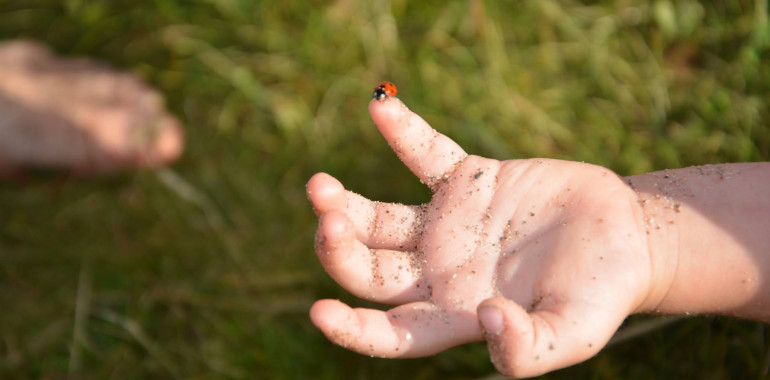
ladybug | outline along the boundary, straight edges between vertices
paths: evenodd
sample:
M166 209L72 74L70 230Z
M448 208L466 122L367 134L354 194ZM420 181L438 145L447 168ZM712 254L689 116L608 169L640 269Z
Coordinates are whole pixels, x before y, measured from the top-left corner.
M376 86L373 93L372 98L377 100L381 100L397 95L397 89L395 85L391 82L387 81L383 81Z

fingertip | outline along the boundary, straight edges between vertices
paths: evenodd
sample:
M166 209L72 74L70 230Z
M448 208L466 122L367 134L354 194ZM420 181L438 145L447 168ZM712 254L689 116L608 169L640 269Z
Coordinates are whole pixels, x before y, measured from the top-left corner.
M345 258L350 256L349 250L353 245L353 235L350 231L348 224L344 215L333 210L320 216L319 226L315 238L315 248L316 256L329 274L339 282L339 278L338 274L340 266L340 262L345 262Z
M317 173L311 177L306 186L307 196L311 203L317 215L320 215L333 208L342 208L344 201L344 186L337 179L326 173Z
M521 344L523 338L534 339L533 331L532 318L528 312L516 303L508 299L501 297L496 297L485 300L477 306L477 314L479 319L479 323L486 340L492 343L498 340L505 340L506 336L515 335L517 344Z
M175 118L169 115L165 115L160 123L162 128L155 140L152 151L154 157L159 164L166 164L177 160L181 155L184 149L184 132L179 121Z
M390 141L390 137L392 137L395 132L394 130L410 112L406 106L399 100L393 97L390 97L383 100L372 100L369 105L369 109L370 115L373 121L382 134Z
M347 319L352 313L352 309L342 302L338 300L330 299L323 299L315 302L311 307L309 313L311 320L315 326L322 330L327 330L330 328L335 326L337 321Z
M487 306L478 308L478 316L480 325L485 335L498 335L502 333L504 329L504 316L501 310L494 306Z
M532 368L532 363L539 361L531 352L536 344L530 316L522 307L510 300L500 297L496 297L483 301L477 308L479 323L488 346L491 360L498 371L506 376L519 377L538 375L537 369Z
M321 215L320 230L323 235L328 239L336 241L354 237L352 233L353 229L352 223L347 216L341 211L332 209L326 212Z
M313 175L308 181L306 185L308 191L312 188L310 187L319 186L316 184L320 181L323 181L325 177L332 177L328 174L323 172L318 172Z
M339 300L325 299L316 301L312 306L309 312L312 323L331 341L343 347L350 348L355 342L360 332L360 324L354 310Z
M388 98L381 100L372 99L369 104L369 112L372 117L392 117L402 113L407 110L405 105L398 98L394 97L388 97Z
M309 180L306 186L308 194L312 194L315 196L322 196L326 194L338 193L344 190L344 186L334 177L324 172L320 172L313 175Z
M323 314L324 304L331 300L319 300L314 302L309 311L309 316L312 322L316 327L320 329L324 322L323 318Z
M495 310L500 312L504 317L505 326L512 324L517 324L524 321L529 321L530 319L528 312L518 304L504 297L494 297L481 302L477 308L477 313L484 313L491 312L488 310Z

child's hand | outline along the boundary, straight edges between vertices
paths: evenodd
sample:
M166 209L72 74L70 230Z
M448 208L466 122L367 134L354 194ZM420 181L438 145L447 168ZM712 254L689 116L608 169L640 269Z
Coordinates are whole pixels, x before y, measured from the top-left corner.
M645 223L636 193L619 176L604 168L587 164L542 159L499 161L466 154L454 141L435 131L394 97L382 101L372 100L369 109L373 120L396 154L434 193L430 203L416 206L375 202L345 190L339 182L327 174L316 174L307 185L308 195L320 219L315 250L327 272L347 290L364 299L398 306L390 310L353 309L336 300L319 300L310 311L313 322L333 342L366 355L389 357L415 357L433 354L458 344L487 339L495 367L508 376L532 376L583 361L599 352L629 313L654 306L660 299L650 290L652 268Z

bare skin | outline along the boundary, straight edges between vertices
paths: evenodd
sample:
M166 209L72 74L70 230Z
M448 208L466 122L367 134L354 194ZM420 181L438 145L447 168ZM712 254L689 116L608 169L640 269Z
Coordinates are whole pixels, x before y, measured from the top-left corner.
M341 183L323 172L312 177L307 186L308 197L320 219L315 248L323 267L341 286L360 298L397 306L387 311L353 308L335 300L318 300L309 313L313 322L332 342L363 354L385 357L415 357L429 355L466 342L487 340L494 365L503 374L516 377L534 376L584 361L599 352L629 313L718 313L761 319L770 317L770 297L760 268L770 268L768 243L770 196L762 194L770 182L770 166L764 164L725 166L734 179L701 174L696 167L623 178L602 167L581 163L542 159L498 161L470 155L449 138L437 132L395 98L370 102L369 111L379 130L406 166L435 193L429 203L416 206L376 202L345 190ZM711 221L714 216L730 227Z
M7 176L27 168L41 168L62 169L81 175L89 175L109 173L124 169L159 166L175 160L181 153L183 144L182 130L177 119L165 111L162 97L134 76L121 73L91 60L56 57L40 45L29 41L16 41L0 44L0 176Z

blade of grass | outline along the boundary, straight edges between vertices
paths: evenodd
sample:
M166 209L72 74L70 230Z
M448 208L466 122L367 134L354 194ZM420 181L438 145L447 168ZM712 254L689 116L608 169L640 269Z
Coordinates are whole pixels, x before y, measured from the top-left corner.
M152 358L158 362L174 379L182 379L181 370L172 361L164 350L150 338L138 322L122 315L112 310L106 309L102 309L96 313L96 316L104 320L122 328L142 346Z
M68 366L68 372L71 377L82 370L82 357L81 350L87 341L87 330L88 318L92 297L91 264L89 257L85 256L82 261L80 273L78 279L75 307L72 341L70 345L70 356Z

